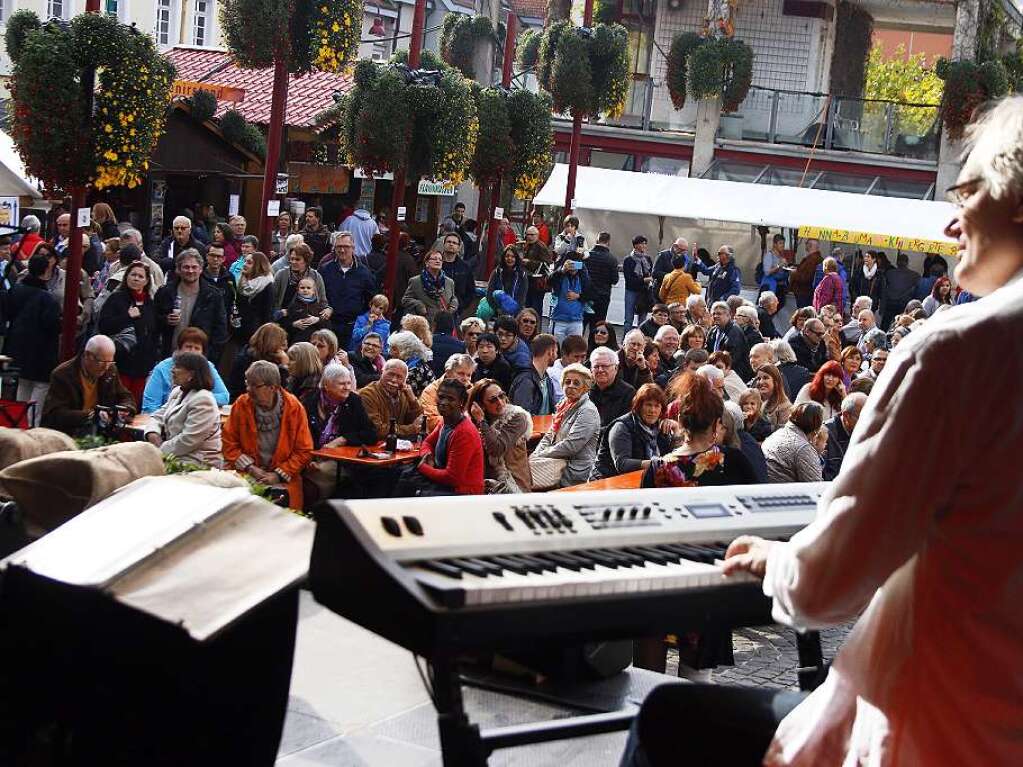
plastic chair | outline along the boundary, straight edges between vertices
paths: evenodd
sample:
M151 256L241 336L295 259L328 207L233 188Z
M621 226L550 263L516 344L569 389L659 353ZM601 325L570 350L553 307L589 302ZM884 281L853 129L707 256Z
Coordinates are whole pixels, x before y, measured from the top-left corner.
M32 428L32 424L35 420L35 414L37 403L33 401L27 402L0 399L0 427L8 427L26 430Z

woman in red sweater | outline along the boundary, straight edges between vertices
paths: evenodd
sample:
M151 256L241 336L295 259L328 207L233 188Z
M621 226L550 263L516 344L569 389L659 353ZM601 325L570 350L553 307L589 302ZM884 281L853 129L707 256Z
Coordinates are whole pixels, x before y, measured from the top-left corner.
M437 409L443 420L426 439L420 451L422 459L416 470L417 474L407 473L399 483L396 495L419 495L484 494L484 464L482 442L476 427L465 411L468 399L468 390L456 379L442 381L437 393Z

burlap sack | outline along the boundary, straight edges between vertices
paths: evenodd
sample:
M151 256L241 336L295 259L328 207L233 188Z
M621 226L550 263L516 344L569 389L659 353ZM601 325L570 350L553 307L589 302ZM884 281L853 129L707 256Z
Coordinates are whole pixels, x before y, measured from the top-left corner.
M239 487L245 488L249 486L245 478L235 472L215 469L206 470L170 475L175 478L187 480L221 488L229 489Z
M0 470L25 460L60 451L77 450L75 443L70 436L55 430L40 428L25 430L13 428L0 428ZM0 484L0 495L8 495Z
M26 523L48 532L139 477L164 475L163 461L160 450L149 442L128 442L82 451L64 451L25 460L0 471L0 481L22 510Z

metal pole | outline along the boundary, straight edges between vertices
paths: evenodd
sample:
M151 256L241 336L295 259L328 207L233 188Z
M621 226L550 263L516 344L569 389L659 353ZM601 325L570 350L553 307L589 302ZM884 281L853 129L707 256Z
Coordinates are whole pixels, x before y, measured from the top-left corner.
M499 175L493 183L488 208L486 266L484 278L488 280L495 267L495 263L497 239L496 234L498 224L493 214L500 201L502 179ZM518 18L514 13L509 13L507 24L502 71L502 86L506 89L510 88L511 83Z
M578 164L580 151L582 115L577 113L573 113L573 125L569 153L569 162L564 211L565 215L572 213L576 182ZM585 0L583 22L583 26L588 28L592 25L593 7L593 0Z
M392 310L402 297L393 295L396 280L401 223L398 219L398 208L404 205L405 197L406 171L405 166L395 169L393 184L391 224L389 235L388 255L384 291L391 301ZM426 0L416 0L414 10L409 49L408 64L411 69L417 69L420 64L426 5Z
M83 258L82 245L82 229L78 225L77 209L85 206L86 196L86 188L78 186L71 190L71 209L70 214L71 224L68 256L65 266L65 285L60 352L61 361L66 361L75 355L78 318L78 306ZM81 72L81 90L84 107L83 112L86 120L90 120L92 115L95 81L95 69L86 67ZM99 13L100 8L99 0L87 0L86 13Z
M276 179L279 165L288 92L289 76L285 51L278 49L275 60L270 122L267 141L267 150L261 200L259 234L265 254L272 252L272 235L274 223L268 213L269 202L276 196Z

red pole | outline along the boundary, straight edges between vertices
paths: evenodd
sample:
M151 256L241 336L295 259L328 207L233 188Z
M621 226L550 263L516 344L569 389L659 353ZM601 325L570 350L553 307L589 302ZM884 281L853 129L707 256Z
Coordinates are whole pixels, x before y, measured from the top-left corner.
M82 246L82 228L78 226L77 210L85 206L86 192L85 187L74 187L71 191L71 207L70 216L71 222L69 250L65 268L65 285L60 352L61 361L66 361L75 355L78 324L78 306L83 259ZM82 94L87 106L83 113L91 116L95 75L95 68L84 68L82 72ZM86 13L100 13L100 0L87 0L85 9Z
M402 297L393 295L396 280L401 223L398 219L398 208L404 206L405 200L406 170L404 166L395 170L393 185L391 224L389 236L387 268L385 277L384 294L391 299L392 311ZM426 6L426 0L416 0L411 31L408 61L409 69L417 69L420 64Z
M267 213L269 202L276 197L276 180L279 164L288 94L289 76L286 57L282 51L275 56L273 90L272 94L271 111L260 211L259 234L265 254L272 251L272 234L275 221Z
M485 278L489 278L495 267L496 247L496 232L500 222L496 221L493 216L493 212L500 202L502 179L499 175L492 186L490 201L488 212L486 268ZM502 71L502 86L506 89L510 88L511 83L518 19L514 13L509 13L507 22Z
M564 211L566 215L572 213L573 203L575 192L577 172L580 151L582 115L577 113L573 113L573 126L569 152L569 162ZM593 0L585 0L583 26L590 27L592 23L593 9Z

